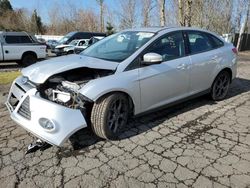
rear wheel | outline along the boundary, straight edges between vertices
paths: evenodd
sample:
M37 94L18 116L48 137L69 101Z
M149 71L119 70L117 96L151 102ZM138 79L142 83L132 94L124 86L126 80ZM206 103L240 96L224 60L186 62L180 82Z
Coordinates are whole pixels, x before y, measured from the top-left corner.
M21 61L21 65L25 66L25 67L30 65L36 63L37 59L37 57L33 54L27 54L23 56Z
M211 89L211 95L212 99L216 101L223 100L226 96L228 92L230 83L230 74L226 71L222 71L215 79Z
M120 133L122 129L126 124L128 119L129 109L129 105L127 97L123 94L119 93L115 93L106 96L98 100L94 105L91 114L91 122L92 128L96 135L102 138L109 139L115 139Z

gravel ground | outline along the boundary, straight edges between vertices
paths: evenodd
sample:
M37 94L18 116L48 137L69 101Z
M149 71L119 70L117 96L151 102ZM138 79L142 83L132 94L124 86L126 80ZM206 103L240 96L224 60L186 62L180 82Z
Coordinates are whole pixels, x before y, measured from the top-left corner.
M250 187L250 52L240 53L238 75L231 87L227 99L217 103L211 101L204 97L192 100L172 108L160 111L131 121L127 128L118 141L106 141L99 139L88 129L81 130L73 136L62 148L52 147L45 150L25 155L26 147L34 138L20 127L10 120L9 115L3 103L5 97L3 93L7 92L9 86L0 86L0 176L0 187L118 187L226 187Z

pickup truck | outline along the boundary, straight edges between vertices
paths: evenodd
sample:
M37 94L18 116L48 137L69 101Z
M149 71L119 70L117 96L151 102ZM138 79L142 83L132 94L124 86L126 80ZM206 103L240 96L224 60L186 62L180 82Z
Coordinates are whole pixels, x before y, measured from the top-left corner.
M7 62L14 61L23 66L27 66L32 64L36 62L39 59L44 59L47 55L46 50L46 46L39 43L34 36L29 34L25 32L0 32L0 62Z

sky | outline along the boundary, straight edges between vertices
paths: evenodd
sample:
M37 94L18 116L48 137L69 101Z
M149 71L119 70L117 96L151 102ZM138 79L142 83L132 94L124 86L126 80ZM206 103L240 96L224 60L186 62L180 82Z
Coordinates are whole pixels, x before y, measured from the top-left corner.
M41 17L43 22L48 23L49 23L48 9L49 10L54 3L66 5L68 1L69 2L73 4L77 7L89 8L97 12L98 10L96 0L10 0L11 4L14 9L17 9L24 8L31 12L35 9L37 9L38 13ZM105 5L111 8L114 8L115 10L115 0L105 0Z

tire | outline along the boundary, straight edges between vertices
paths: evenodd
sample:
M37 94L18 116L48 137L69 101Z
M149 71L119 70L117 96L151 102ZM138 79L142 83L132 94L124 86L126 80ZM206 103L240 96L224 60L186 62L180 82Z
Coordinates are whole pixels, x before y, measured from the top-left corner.
M67 54L68 55L73 54L75 52L71 50L72 51L68 51Z
M225 99L227 95L229 88L231 80L230 75L228 71L221 71L223 72L219 73L215 79L211 88L211 93L210 91L211 98L215 101L219 101Z
M21 62L22 66L26 67L27 66L31 65L37 62L37 57L33 54L27 54L23 56Z
M93 106L91 114L91 123L92 129L96 135L102 138L107 139L116 139L117 137L125 126L127 122L129 113L129 105L128 98L123 94L119 93L115 93L103 97L98 100Z

